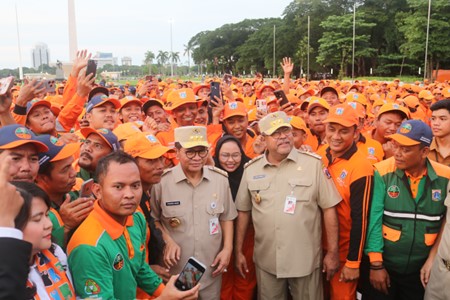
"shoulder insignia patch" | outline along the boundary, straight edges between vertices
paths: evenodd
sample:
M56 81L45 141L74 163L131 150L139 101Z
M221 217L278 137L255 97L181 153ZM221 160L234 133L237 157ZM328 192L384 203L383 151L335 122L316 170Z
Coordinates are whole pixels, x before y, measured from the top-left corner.
M249 161L244 165L244 169L246 168L255 162L261 159L264 155L265 154L262 154L258 156Z
M298 150L299 153L308 155L317 159L321 160L322 158L321 156L313 152L309 152L300 150Z
M228 173L225 171L214 166L208 166L208 169L215 172L220 174L226 177L228 177Z

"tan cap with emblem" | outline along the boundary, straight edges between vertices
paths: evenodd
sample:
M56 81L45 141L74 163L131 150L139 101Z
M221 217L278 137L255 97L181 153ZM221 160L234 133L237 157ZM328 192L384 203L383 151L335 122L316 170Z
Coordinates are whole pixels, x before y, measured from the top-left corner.
M276 111L278 112L271 113L267 115L259 121L259 127L261 132L266 135L270 135L274 132L279 128L283 127L287 127L292 128L291 124L290 126L290 121L288 117L285 112L280 111Z
M175 128L174 132L175 142L180 143L183 148L190 148L198 146L202 146L209 147L209 144L207 140L207 131L205 126L184 126Z

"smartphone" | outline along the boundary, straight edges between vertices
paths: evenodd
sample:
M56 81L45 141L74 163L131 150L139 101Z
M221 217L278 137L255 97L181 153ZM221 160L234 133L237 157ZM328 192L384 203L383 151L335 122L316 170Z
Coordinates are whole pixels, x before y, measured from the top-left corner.
M92 189L94 182L94 181L92 178L84 182L83 183L81 186L79 195L80 199L81 197L85 197L87 198L91 196L92 194Z
M145 81L147 81L152 82L153 80L153 75L148 75L146 76L145 77Z
M222 81L229 86L231 85L232 81L232 75L230 74L224 74Z
M274 91L274 95L275 95L277 99L282 99L280 103L280 106L282 106L288 103L290 103L286 96L285 92L282 90L276 90L278 91Z
M264 113L262 114L267 114L267 103L265 99L257 99L256 101L256 105L257 111Z
M216 101L214 96L218 96L216 97L221 98L220 83L218 82L211 82L210 85L210 99ZM215 105L211 102L210 101L210 106L215 107Z
M0 79L0 95L4 95L7 94L14 84L14 77L12 76L8 76L10 77L7 77Z
M55 80L51 79L47 79L49 80L44 80L44 82L45 92L47 93L52 92L50 93L55 92L55 89L56 85Z
M88 74L93 74L94 79L96 76L97 66L97 62L94 60L90 60L92 59L88 60L87 65L86 72L86 76L90 75Z
M189 290L196 286L200 280L206 270L206 266L193 257L190 257L188 260L179 276L175 282L175 287L180 290L183 291Z

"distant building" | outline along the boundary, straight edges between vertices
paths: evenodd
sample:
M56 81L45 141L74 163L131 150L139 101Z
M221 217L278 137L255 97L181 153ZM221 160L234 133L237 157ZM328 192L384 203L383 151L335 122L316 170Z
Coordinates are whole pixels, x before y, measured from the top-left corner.
M38 70L40 66L45 64L49 65L50 60L48 46L44 43L38 43L32 51L32 58L33 68Z
M97 67L100 68L101 68L108 64L115 65L117 65L117 57L113 57L113 54L111 53L97 52L93 59L97 61Z
M122 57L122 66L131 66L132 64L132 58L127 56L128 57Z

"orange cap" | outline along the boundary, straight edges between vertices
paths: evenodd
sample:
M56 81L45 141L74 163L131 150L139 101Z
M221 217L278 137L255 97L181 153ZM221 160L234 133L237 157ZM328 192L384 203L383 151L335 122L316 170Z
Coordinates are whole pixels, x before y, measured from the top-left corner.
M447 87L442 90L442 95L447 98L450 97L450 87Z
M242 102L229 102L224 105L223 119L225 119L235 116L242 116L246 117L247 116L247 112L246 107Z
M118 125L113 131L113 132L117 137L119 141L125 140L129 137L137 132L141 132L140 128L141 128L143 123L142 121L139 121L135 122L129 122L122 124Z
M297 116L291 116L290 119L290 123L292 127L298 129L303 130L306 134L307 130L307 127L305 121L301 118Z
M347 104L353 108L355 110L358 117L359 118L363 118L363 120L366 116L366 111L364 107L361 103L357 102L348 102Z
M402 114L405 119L409 118L409 114L404 107L396 103L392 103L391 102L384 104L379 110L377 115L378 119L383 113L394 111L394 112L398 112Z
M165 104L165 109L170 111L182 105L189 103L197 103L193 90L189 88L184 88L182 89L174 90L168 94L167 98L167 102Z
M432 91L426 90L422 90L418 95L419 98L421 98L425 99L430 100L434 99L434 97L432 93L430 92Z
M261 97L261 93L263 89L267 88L271 88L273 92L274 90L275 92L275 88L272 85L268 84L262 84L258 89L256 92L256 95L258 99Z
M143 133L135 133L126 140L124 147L124 151L134 157L139 157L147 159L156 159L160 157L166 153L171 150L170 148L163 146L155 136L151 135L146 135Z
M419 100L416 96L411 95L409 96L408 96L403 99L403 103L407 106L411 108L415 108L420 105Z
M355 125L358 125L359 123L358 117L355 109L353 109L351 105L341 104L331 107L327 118L324 122L325 123L336 123L346 127L351 127Z
M348 93L346 96L346 101L349 102L358 102L361 104L366 106L367 105L367 101L366 97L362 94L358 93Z
M196 86L195 86L193 90L194 94L197 95L200 89L205 88L206 88L210 89L210 85L208 84L201 84Z
M126 96L120 100L120 106L119 110L120 110L126 105L131 103L135 103L142 107L142 101L139 99L133 96Z
M316 107L320 106L328 110L330 109L330 106L326 100L322 98L315 97L309 101L308 109L307 110L308 114Z

